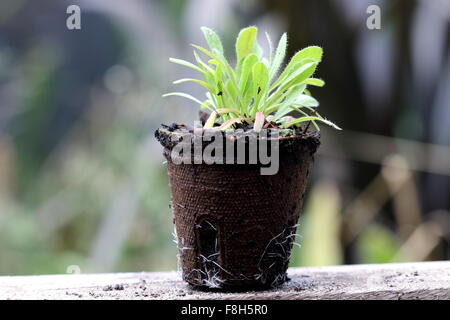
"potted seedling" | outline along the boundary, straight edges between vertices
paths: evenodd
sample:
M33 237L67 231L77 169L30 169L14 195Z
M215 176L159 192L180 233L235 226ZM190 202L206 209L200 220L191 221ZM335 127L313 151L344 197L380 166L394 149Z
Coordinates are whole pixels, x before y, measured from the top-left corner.
M195 101L200 105L201 123L191 126L172 124L158 129L155 135L164 148L172 195L172 207L183 279L194 286L230 290L275 287L287 280L286 272L301 210L310 167L319 144L319 122L339 129L336 125L320 116L316 109L319 104L308 90L309 86L323 86L325 82L313 76L322 58L322 48L315 46L308 47L296 53L282 71L287 45L287 35L283 34L275 50L266 32L269 53L266 58L257 40L257 27L249 27L241 30L236 41L236 62L232 65L225 56L222 44L217 34L204 26L203 31L209 50L193 44L195 64L184 60L171 58L171 62L193 69L201 78L180 79L174 83L194 82L206 88L206 99L200 100L186 93L174 92L163 96L181 96Z

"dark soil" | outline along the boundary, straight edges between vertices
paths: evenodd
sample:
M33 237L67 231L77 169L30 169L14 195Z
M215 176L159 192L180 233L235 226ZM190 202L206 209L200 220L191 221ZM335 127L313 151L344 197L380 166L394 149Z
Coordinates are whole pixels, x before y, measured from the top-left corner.
M282 163L298 163L304 160L304 152L308 152L312 157L320 144L320 133L314 130L305 130L305 128L285 129L267 128L267 140L275 139L279 140L279 158ZM193 149L194 129L191 127L173 123L169 125L162 125L159 129L155 131L155 136L164 148L164 153L167 158L174 146L183 141L191 141ZM248 137L255 137L260 139L260 136L253 131L252 128L238 129L232 131L221 131L217 129L213 129L199 130L204 135L212 135L217 134L222 137L223 145L222 144L224 159L224 163L226 156L226 146L227 140L234 142L234 154L237 155L238 142L243 141L246 145L246 160L251 159L248 155L248 146L249 142ZM202 147L203 151L215 138L211 141L202 141ZM273 137L274 130L278 130L278 135ZM270 144L268 144L269 155L272 152ZM258 155L259 153L259 144L258 146Z

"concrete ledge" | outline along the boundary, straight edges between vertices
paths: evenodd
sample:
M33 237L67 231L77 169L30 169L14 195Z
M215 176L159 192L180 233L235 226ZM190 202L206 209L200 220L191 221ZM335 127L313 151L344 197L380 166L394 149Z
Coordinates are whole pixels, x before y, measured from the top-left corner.
M430 262L375 265L352 265L325 267L289 268L289 274L291 281L281 287L267 291L238 293L221 293L201 292L194 290L182 281L179 274L175 272L98 274L62 275L22 276L0 277L0 299L188 299L192 300L201 299L249 299L286 299L290 300L303 299L450 299L450 261L444 262Z

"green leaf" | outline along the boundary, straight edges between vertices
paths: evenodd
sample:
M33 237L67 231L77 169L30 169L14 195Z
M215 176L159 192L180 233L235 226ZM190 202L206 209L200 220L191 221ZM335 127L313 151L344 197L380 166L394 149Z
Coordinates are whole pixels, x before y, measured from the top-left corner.
M216 91L214 87L211 86L205 82L197 79L186 78L184 79L180 79L172 83L177 84L188 82L193 82L201 85L208 89L210 91L214 93Z
M291 61L295 63L296 62L300 61L306 58L312 59L318 63L320 63L322 59L323 53L323 51L321 47L317 46L310 46L301 50L294 55Z
M248 55L252 53L253 53L254 50L257 33L257 28L253 26L244 29L240 32L237 38L236 45L236 55L237 61L238 63Z
M222 66L220 63L216 68L214 76L215 83L217 87L217 91L215 91L212 93L219 95L218 98L219 101L221 101L222 105L225 105L224 100L224 90L223 73Z
M238 86L236 78L236 74L227 61L224 57L218 57L206 49L200 46L192 44L192 46L210 57L214 59L219 63L221 63L226 73L231 80L231 84L234 88L235 92L238 94L238 98L241 100L242 97L239 96L240 92L238 90Z
M282 126L285 127L289 127L289 126L303 122L310 121L318 121L326 124L333 128L338 130L342 130L341 128L336 125L332 122L328 120L321 117L315 116L304 116L306 117L302 117L295 120L287 123Z
M319 102L314 98L308 95L302 94L298 96L298 97L295 101L295 103L303 106L310 107L315 107L319 106Z
M255 112L259 110L258 108L260 103L261 99L264 98L267 92L267 84L269 80L269 74L266 65L262 62L257 62L253 67L252 73L253 85L253 93L255 100L254 107L255 105Z
M224 114L231 113L239 114L239 111L235 109L227 108L223 108L225 109L217 109L216 112L220 115Z
M322 48L321 48L317 46L311 46L297 52L291 59L288 65L285 69L285 70L289 70L290 68L296 64L301 62L303 60L308 59L317 63L318 64L320 63L322 58L323 52Z
M217 100L215 95L211 95L211 93L210 92L206 92L206 94L205 94L208 100L211 105L215 110L219 108L218 105Z
M275 112L274 119L275 121L287 114L289 111L290 113L290 107L295 101L298 97L302 93L306 86L306 85L302 84L298 84L290 88L287 92L284 100L282 104L276 113Z
M317 63L315 62L310 62L305 64L299 63L297 68L290 74L280 83L278 85L283 89L302 82L311 76L315 71L317 67Z
M196 102L197 103L201 105L203 105L203 102L202 102L196 98L188 94L180 92L172 92L170 93L165 94L161 97L178 96L183 97L191 100Z
M325 82L323 80L314 78L309 78L305 80L304 79L303 83L309 85L311 85L319 87L323 87L325 84Z
M200 72L203 72L202 69L195 65L187 61L180 59L173 58L169 58L169 61L173 63L177 64L191 68Z
M208 109L209 111L214 112L214 109L212 108L211 107L212 104L211 104L210 100L205 100L202 104L201 106L200 104L200 109Z
M263 57L263 50L259 43L256 40L255 45L253 52L258 58L258 60L261 60Z
M291 108L296 111L300 113L305 116L310 116L310 115L303 111L295 105L291 105ZM310 121L312 122L317 131L320 131L320 129L316 122L314 120ZM307 108L310 109L312 108ZM314 111L316 110L311 110Z
M282 104L283 103L277 103L279 104L275 104L271 105L264 110L265 115L266 114L269 114L278 110Z
M205 63L204 63L195 50L194 51L194 56L196 60L196 61L201 69L202 72L208 72L212 74L214 73L214 71L210 66Z
M236 105L237 103L236 101L237 97L237 93L235 88L231 80L229 78L225 83L224 89L226 90L230 98L229 100L230 100L233 105Z
M278 45L275 55L272 62L271 61L271 66L269 74L269 79L272 79L273 77L278 71L285 57L287 45L287 35L288 34L284 33L281 38Z
M253 67L258 61L258 57L254 54L249 54L244 60L242 67L241 75L239 81L239 87L242 92L245 87L251 73L253 69Z
M200 46L193 44L191 44L192 46L206 55L215 60L220 60L217 56L208 50Z
M266 31L265 34L267 41L269 49L269 60L268 67L270 71L271 67L273 60L273 44L269 34Z
M283 80L287 76L295 69L299 66L296 65L300 63L299 67L300 66L308 62L316 62L316 65L320 63L322 58L323 52L322 48L315 46L310 46L298 52L293 56L288 64L280 76L278 80Z
M277 85L278 87L276 91L272 93L267 102L269 104L275 104L284 97L287 90L293 87L298 84L302 84L302 81L309 77L315 71L316 65L315 63L308 63L299 68L285 79L284 81ZM305 87L306 90L306 84Z
M298 71L298 69L305 65L309 63L314 63L316 62L310 59L304 59L304 60L300 62L285 68L279 77L275 80L271 86L271 90L273 90L286 80L286 78L287 78L297 71Z
M214 73L215 82L217 83L219 82L223 82L223 69L222 64L218 64Z
M223 55L224 52L222 43L218 35L211 29L206 27L202 27L201 29L208 44L212 52L218 54Z

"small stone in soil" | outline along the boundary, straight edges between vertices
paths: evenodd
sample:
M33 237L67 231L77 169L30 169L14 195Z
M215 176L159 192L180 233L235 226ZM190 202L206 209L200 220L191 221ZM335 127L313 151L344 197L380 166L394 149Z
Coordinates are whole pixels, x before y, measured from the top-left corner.
M113 286L112 285L108 285L104 287L103 286L103 291L107 291L120 290L124 290L124 286L121 284L117 284Z
M121 284L117 284L114 286L114 290L124 290L124 286Z

